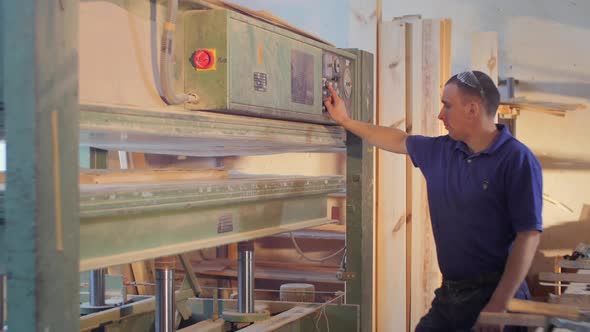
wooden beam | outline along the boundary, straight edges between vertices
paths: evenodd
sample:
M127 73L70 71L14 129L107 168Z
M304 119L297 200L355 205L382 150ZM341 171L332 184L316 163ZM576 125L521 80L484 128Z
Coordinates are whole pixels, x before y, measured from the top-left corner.
M216 332L225 331L225 324L226 322L222 319L218 319L216 320L209 320L203 321L181 329L177 330L177 332Z
M229 178L228 172L224 170L212 169L205 170L169 169L153 169L149 170L83 170L80 174L80 184L110 184L133 183L175 182L196 181L202 180L225 179Z
M406 289L405 293L406 301L406 324L405 331L409 332L413 331L412 326L412 267L413 258L412 249L413 222L412 217L412 185L414 168L410 157L406 155L406 213L405 217L406 221L406 262L405 267L406 271ZM413 25L405 19L405 30L405 88L406 92L405 103L405 129L408 134L413 134L412 126L413 122L414 91L415 87L413 83L414 53L414 48L412 47L414 30Z
M553 281L568 282L583 283L590 284L590 274L566 273L541 272L539 275L539 280L546 281Z
M137 261L139 262L130 263L133 271L134 279L137 284L137 288L139 295L155 295L155 280L154 275L151 269L151 265L149 261Z
M280 328L288 325L292 323L316 312L321 309L319 305L307 305L305 306L298 306L288 310L263 321L257 322L251 325L246 328L239 330L245 332L266 332L275 331Z
M412 67L413 102L412 113L412 134L417 134L429 136L437 136L441 135L437 118L440 104L440 33L441 21L437 19L426 19L417 24L413 24L412 43L412 50L413 58L419 62ZM429 310L434 295L434 291L441 284L441 277L437 262L436 253L429 212L426 184L424 178L419 169L414 168L412 178L412 264L411 329L413 330L422 316Z
M534 327L544 327L547 322L547 317L542 315L523 314L509 313L502 313L482 312L478 319L478 324L495 325L502 325Z
M561 268L582 269L590 270L590 260L575 260L575 261L560 259L562 260L559 260L558 264Z
M514 99L501 100L501 106L509 107L511 109L531 111L552 115L560 117L566 117L567 112L586 109L586 105L576 104L567 104L550 102L536 101L530 101L524 98L514 98Z
M549 294L548 302L551 303L567 305L575 306L581 310L590 311L590 294L564 294L560 296L556 296L552 294Z
M569 319L574 320L578 320L582 317L579 310L576 306L554 304L523 300L513 299L508 302L507 310L513 312L536 314L547 316Z
M376 315L375 322L377 331L386 331L391 330L402 331L406 329L406 273L400 273L400 267L406 267L406 170L405 157L382 150L378 150L378 159L376 179L375 183L377 196L376 207L376 270L375 274L376 282ZM379 57L378 71L380 79L379 90L378 125L389 127L395 126L405 131L406 107L406 55L405 51L406 25L401 19L381 23L379 29L382 33L378 51Z
M180 261L184 269L185 277L194 293L195 297L199 297L202 291L199 283L196 277L190 260L187 253L178 255Z
M451 19L441 19L440 38L440 52L441 56L440 63L440 91L441 97L445 84L452 75L452 56L451 58L452 50L452 23ZM448 132L444 126L444 124L441 120L439 123L439 132L442 134L447 134Z

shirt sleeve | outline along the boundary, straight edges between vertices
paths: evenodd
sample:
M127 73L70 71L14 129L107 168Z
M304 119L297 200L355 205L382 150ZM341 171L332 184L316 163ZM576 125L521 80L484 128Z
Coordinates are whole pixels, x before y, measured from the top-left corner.
M432 137L428 137L419 135L412 135L407 137L406 142L406 148L414 166L421 169L428 164L431 159L433 155L436 138Z
M535 230L542 231L542 206L543 202L542 193L543 188L541 167L536 157L529 151L523 151L516 156L508 169L506 186L507 190L507 200L512 226L516 232Z

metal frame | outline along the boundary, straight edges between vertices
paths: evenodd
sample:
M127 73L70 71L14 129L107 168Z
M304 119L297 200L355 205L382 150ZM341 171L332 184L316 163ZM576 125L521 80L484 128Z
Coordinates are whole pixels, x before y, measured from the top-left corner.
M319 125L276 120L262 119L197 111L188 111L177 107L142 109L127 107L82 104L80 108L80 144L111 150L123 150L136 152L174 154L192 156L224 156L257 155L276 153L345 150L345 131L340 127Z
M8 323L10 331L75 331L79 329L79 313L78 234L78 104L78 0L45 1L24 0L20 1L1 1L2 18L4 83L5 131L7 146L7 165L5 203L5 234L1 251L6 251L8 290Z
M373 239L374 227L373 218L374 204L373 200L374 160L374 151L373 147L354 134L347 132L347 168L346 172L347 184L347 203L346 216L347 226L346 237L347 255L346 259L348 275L346 285L346 303L360 305L361 325L361 331L372 331L373 323ZM357 54L357 67L362 69L357 71L356 82L360 82L357 86L356 108L351 117L357 120L373 124L373 61L373 55L364 51L354 50Z
M78 259L80 240L89 238L76 235L90 232L100 218L112 218L145 220L146 214L117 211L104 205L98 209L83 198L82 213L79 220L78 165L79 141L103 148L190 155L195 142L206 142L199 151L212 151L212 155L232 155L248 146L253 146L243 154L257 154L294 151L331 151L345 148L343 128L272 120L251 119L229 115L149 110L153 116L147 117L139 109L92 105L78 105L78 0L43 1L20 0L1 2L2 48L11 52L2 52L3 98L5 112L5 134L8 150L5 200L5 221L0 223L4 256L0 257L0 272L4 264L7 268L9 323L10 331L78 331L80 327L79 314L79 271L106 266L105 260ZM371 325L372 305L372 149L351 134L346 138L348 194L347 269L353 276L347 283L347 302L361 304L362 330ZM269 225L261 215L254 215L260 222L252 228L241 229L239 236L218 237L216 241L207 241L204 236L187 245L174 247L169 243L134 251L127 257L120 252L103 255L113 264L216 245L234 242L329 222L326 218L312 218L305 221ZM354 117L370 122L372 118L372 56L360 52L363 76L355 78L363 84L357 89L356 109L361 112ZM312 202L300 197L287 195L278 200L271 194L269 204L301 206ZM149 140L159 139L166 143L166 135L185 142L176 151L165 145L149 150ZM234 141L243 143L232 147L215 145L215 139L227 143ZM138 121L149 121L140 124L152 131L146 135L135 127ZM225 202L248 204L243 197L236 197ZM250 210L272 207L255 203ZM187 127L187 122L199 125L195 128ZM195 209L193 217L204 212ZM218 206L217 214L227 206ZM188 202L195 207L202 203Z
M327 194L343 190L344 180L340 177L300 177L286 178L282 177L268 178L253 177L214 181L209 183L200 182L119 187L91 185L92 191L86 192L83 185L80 204L80 270L83 271L157 257L178 254L204 248L208 248L332 222L326 215ZM112 244L104 248L106 242Z

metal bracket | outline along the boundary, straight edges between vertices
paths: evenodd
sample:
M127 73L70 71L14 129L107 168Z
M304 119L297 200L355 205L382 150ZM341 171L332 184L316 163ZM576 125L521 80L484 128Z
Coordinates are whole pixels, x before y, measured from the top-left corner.
M336 274L337 279L342 281L346 281L355 279L356 278L356 274L355 272L339 271Z

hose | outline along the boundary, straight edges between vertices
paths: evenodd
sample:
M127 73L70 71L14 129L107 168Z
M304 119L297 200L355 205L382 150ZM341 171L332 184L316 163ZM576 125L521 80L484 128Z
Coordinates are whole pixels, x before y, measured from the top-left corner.
M174 54L174 36L176 25L176 19L178 11L178 0L168 0L168 11L166 17L162 39L160 63L160 77L163 96L162 96L167 104L172 105L182 104L187 102L192 98L187 94L176 94L174 86L174 82L172 58Z

